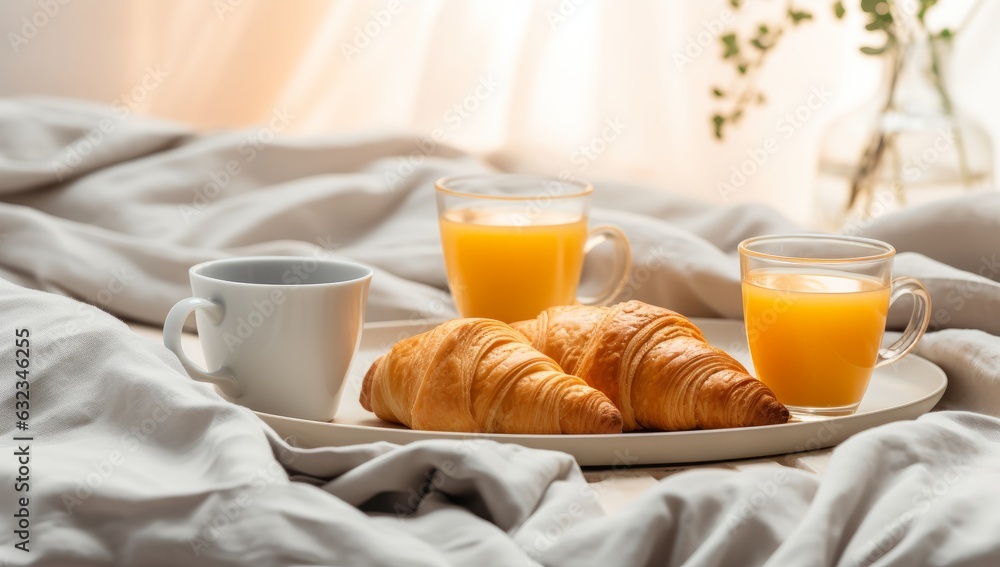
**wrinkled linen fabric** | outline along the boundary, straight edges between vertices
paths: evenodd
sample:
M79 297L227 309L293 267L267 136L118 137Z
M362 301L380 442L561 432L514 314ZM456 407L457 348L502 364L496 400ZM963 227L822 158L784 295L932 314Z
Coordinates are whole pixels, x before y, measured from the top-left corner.
M0 561L17 565L997 565L1000 558L1000 297L1000 194L978 194L905 211L852 229L887 241L899 249L895 273L925 280L933 295L932 328L917 351L946 370L950 385L935 413L860 433L836 448L823 475L789 466L735 472L697 469L671 476L615 514L607 516L570 456L484 441L435 442L301 449L282 439L249 411L221 400L210 387L189 380L171 352L128 329L118 318L160 325L171 304L189 294L187 268L200 261L233 255L290 254L353 258L376 268L368 311L369 321L452 316L437 233L432 181L448 173L494 171L489 162L417 138L368 134L264 142L260 130L196 135L181 126L138 117L120 118L110 109L69 100L0 100L0 277L0 372L0 476L6 529L0 530ZM690 316L741 317L737 245L745 236L802 230L798 224L757 205L715 206L678 199L664 189L598 181L591 222L616 224L627 232L635 252L632 279L622 295L669 307ZM15 330L30 330L30 493L14 491L19 472L16 421ZM30 498L30 553L14 548L17 497ZM905 305L893 310L890 325L898 331L909 316ZM584 273L589 283L602 277L596 261Z

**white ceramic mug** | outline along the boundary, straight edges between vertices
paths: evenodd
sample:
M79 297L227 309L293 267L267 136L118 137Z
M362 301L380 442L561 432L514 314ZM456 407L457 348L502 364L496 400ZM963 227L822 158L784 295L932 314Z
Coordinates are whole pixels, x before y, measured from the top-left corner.
M170 310L164 325L164 344L175 353L192 378L215 385L225 398L256 411L311 420L330 421L335 415L351 361L360 343L372 270L362 264L305 257L262 256L215 260L193 266L189 273L193 296L180 301ZM181 338L184 323L191 311L195 312L200 341L209 370L201 369L182 351Z

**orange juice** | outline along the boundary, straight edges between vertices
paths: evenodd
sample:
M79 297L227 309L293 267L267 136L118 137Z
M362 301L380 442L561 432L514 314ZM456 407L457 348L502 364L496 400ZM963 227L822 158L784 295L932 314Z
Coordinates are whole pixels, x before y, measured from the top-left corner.
M450 287L460 314L465 317L487 317L511 322L533 318L548 307L573 304L583 262L583 250L587 234L587 220L582 215L557 211L546 211L529 220L520 209L464 208L445 211L440 220L440 230Z
M758 377L773 390L779 401L788 406L834 408L854 406L860 402L867 388L876 360L884 329L889 304L890 288L880 279L848 273L815 269L794 270L769 268L753 270L743 278L743 302L750 350Z

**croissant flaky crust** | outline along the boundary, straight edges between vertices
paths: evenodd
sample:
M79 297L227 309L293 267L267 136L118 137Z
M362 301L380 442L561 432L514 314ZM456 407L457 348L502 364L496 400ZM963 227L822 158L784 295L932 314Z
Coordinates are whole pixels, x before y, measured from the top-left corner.
M567 373L579 376L592 386L606 394L621 412L625 431L640 429L665 430L710 429L787 423L790 414L766 385L749 375L745 367L726 353L709 345L698 328L680 314L638 301L630 301L610 307L571 306L550 308L533 320L515 323L511 326L526 336L535 348L554 359Z
M403 424L413 429L465 432L537 434L585 434L618 433L622 431L622 415L606 396L577 377L566 374L553 360L531 347L523 336L504 323L488 319L456 319L442 324L431 331L400 341L386 354L374 362L364 378L360 398L362 406L384 420Z

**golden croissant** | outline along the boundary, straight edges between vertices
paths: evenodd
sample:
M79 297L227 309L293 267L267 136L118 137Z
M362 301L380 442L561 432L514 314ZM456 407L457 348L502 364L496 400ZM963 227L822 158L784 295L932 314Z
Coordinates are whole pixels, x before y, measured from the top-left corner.
M364 378L360 398L362 406L384 420L403 424L414 429L465 432L540 434L572 433L577 434L619 433L623 430L621 414L606 396L577 377L565 374L554 361L531 347L525 338L504 323L489 319L456 319L442 324L431 331L400 341L386 354L375 361Z
M622 413L624 431L640 429L665 430L709 429L786 423L790 414L766 385L749 375L741 364L726 353L709 345L698 328L684 317L669 310L634 300L609 307L570 306L549 308L533 320L514 323L513 327L526 336L538 350L551 357L568 373L581 377L590 385L605 393Z

